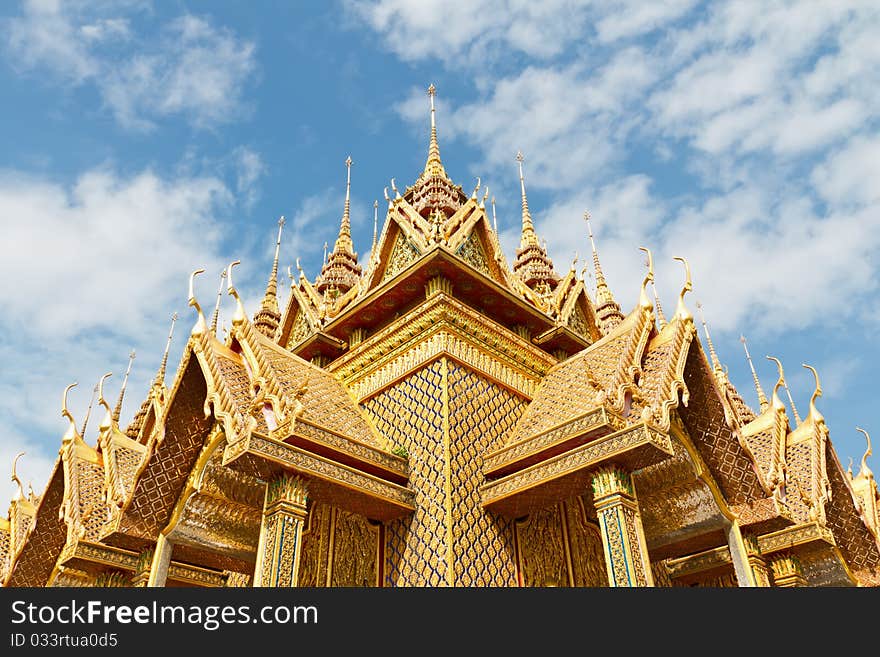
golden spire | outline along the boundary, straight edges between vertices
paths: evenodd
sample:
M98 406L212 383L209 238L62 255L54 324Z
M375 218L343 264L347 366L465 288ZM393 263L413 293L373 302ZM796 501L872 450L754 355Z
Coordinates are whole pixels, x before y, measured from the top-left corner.
M200 336L204 334L206 330L206 322L201 307L194 295L194 280L195 276L204 273L205 269L197 269L191 273L189 281L189 289L188 304L196 309L197 315L197 320L191 331L191 335L196 336Z
M814 376L815 382L815 388L810 400L810 406L808 418L809 419L816 423L824 421L824 418L815 406L815 402L818 397L822 396L822 390L817 370L813 366L806 364L801 364L805 368L811 370Z
M98 384L96 383L93 389L89 404L82 425L80 432L80 436L85 436L86 430L90 415L98 390ZM66 407L66 390L63 406ZM62 409L62 415L64 415L64 408ZM72 384L69 388L77 384Z
M435 110L434 99L436 91L435 85L431 84L427 91L430 101L431 125L429 148L428 156L424 172L424 177L437 176L446 177L446 173L443 166L440 156L435 117Z
M524 182L523 167L524 156L520 150L516 155L516 161L518 162L519 176L521 187L522 219L522 228L520 248L525 248L529 246L539 246L528 204Z
M784 377L781 362L777 361L778 366L782 377L782 384L786 391L795 420L796 426L801 424L801 419L797 410L791 394L790 389Z
M175 323L178 319L178 315L175 311L171 317L171 324L159 370L157 372L154 382L154 384L161 387L164 386L165 377L168 358L174 330ZM220 279L225 278L225 276Z
M758 397L761 412L766 411L769 406L769 403L763 390L756 372L747 346L747 342L745 336L741 335L740 340L743 345L748 363L750 367Z
M68 408L67 400L70 389L71 389L79 384L75 382L65 387L62 397L62 404L61 413L62 417L66 418L70 424L62 439L62 441L72 440L77 434L75 420ZM97 391L97 384L94 391ZM94 392L93 393L93 400L94 398ZM83 426L85 427L85 421Z
M278 232L272 268L264 297L262 301L260 310L254 316L254 327L268 337L273 337L280 321L280 313L277 298L277 277L281 238L285 219L283 215L278 220ZM348 199L346 199L346 213L348 206Z
M123 382L120 391L116 406L115 406L112 417L114 422L118 423L121 413L124 396L133 361L135 359L136 353L134 349L132 349L129 355L129 360L127 368L124 374Z
M17 463L21 456L22 456L26 453L22 451L16 455L13 461L12 468L11 480L18 485L18 491L14 499L24 499L25 497L22 483L20 479L17 474L16 467L17 469Z
M353 247L350 224L350 195L352 159L349 155L345 161L347 169L347 175L346 190L343 213L338 237L334 246L334 253L343 250L350 253L353 252Z
M210 327L211 332L216 335L217 323L219 318L219 314L221 299L224 287L224 282L226 275L226 271L224 268L220 274L215 306Z
M697 301L696 304L700 317L701 323L705 333L713 368L717 371L723 371L723 370L715 350L711 337L708 326L703 314L701 302Z
M233 315L232 320L233 325L238 325L245 321L246 321L246 315L241 298L233 283L232 271L235 266L240 264L240 260L235 260L228 265L227 270L227 281L228 279L227 293L233 296L236 302L236 309Z
M856 427L857 431L861 432L865 436L867 443L867 448L861 460L861 468L860 466L859 476L868 479L873 479L874 476L867 464L867 458L872 455L872 448L869 433L860 427Z
M371 254L375 255L377 243L378 233L378 200L374 200L373 209L374 207L374 217L373 236L371 248Z
M325 261L315 286L318 292L322 294L329 293L332 298L344 293L356 285L361 274L361 268L357 261L357 255L354 251L350 228L350 189L352 161L350 155L345 162L347 169L346 195L339 235L329 256L325 256Z
M596 297L597 315L599 309L606 307L616 309L617 313L620 314L620 307L615 300L611 291L607 284L600 262L591 224L591 216L589 211L585 211L583 216L586 222L588 229L588 233L591 245L594 271L596 282Z
M667 321L660 302L659 296L657 292L656 286L654 281L652 279L651 284L652 288L652 292L654 299L654 303L656 311L657 316L661 330L667 325Z

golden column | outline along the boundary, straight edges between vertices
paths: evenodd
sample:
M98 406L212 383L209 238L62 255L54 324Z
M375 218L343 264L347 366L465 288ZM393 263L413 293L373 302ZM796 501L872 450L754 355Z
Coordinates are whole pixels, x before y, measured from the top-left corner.
M749 536L743 537L749 564L757 587L771 587L771 582L770 570L764 556L761 554L758 542L756 536Z
M595 506L599 521L610 587L637 587L654 585L649 562L642 524L631 477L627 472L616 466L605 466L594 472L592 480Z
M264 587L290 587L297 586L301 553L301 539L308 512L307 507L308 494L306 481L300 477L288 475L281 475L267 485L254 578L254 585Z
M775 555L771 562L774 585L778 587L804 587L808 585L800 560L792 554L786 553Z
M134 587L147 587L148 585L154 553L153 549L149 549L139 553L135 570L132 576L131 585Z

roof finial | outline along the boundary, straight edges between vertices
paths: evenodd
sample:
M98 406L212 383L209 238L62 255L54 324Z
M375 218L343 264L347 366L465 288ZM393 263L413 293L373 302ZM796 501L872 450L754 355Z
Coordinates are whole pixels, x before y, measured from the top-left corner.
M784 371L781 362L778 358L768 355L766 358L775 362L778 370L778 379L773 389L771 397L772 404L775 406L780 406L781 402L778 397L778 388L786 386Z
M210 327L211 332L216 336L216 332L219 315L221 299L224 287L224 283L226 276L226 271L224 268L220 274L215 306Z
M85 436L87 426L90 416L91 411L98 391L98 384L96 383L93 389L89 404L82 425L80 432L80 436ZM66 403L66 390L65 392L65 405ZM62 415L64 415L64 410L62 410Z
M641 308L649 311L653 309L653 304L647 295L646 288L648 284L654 281L653 257L650 250L646 247L640 246L639 249L645 252L647 257L647 272L641 286L639 304Z
M486 200L488 199L489 195L489 187L487 184L484 191L484 193L481 199L480 206L483 209L485 209Z
M260 309L254 316L254 325L260 332L269 337L273 337L280 320L280 313L277 298L277 275L282 233L285 220L283 214L278 220L278 230L272 268Z
M673 259L682 262L685 268L686 280L682 289L679 295L675 316L678 320L692 319L692 315L685 305L684 299L685 293L692 291L692 282L690 270L688 262L684 257L674 256Z
M723 370L715 350L711 337L708 326L703 313L701 301L697 301L695 305L696 305L705 334L713 368L717 371L723 371Z
M235 266L240 264L240 260L235 260L228 265L227 270L227 281L228 279L227 293L233 296L236 301L236 309L231 320L234 326L246 321L246 314L239 294L234 286L232 278L232 271Z
M194 295L194 280L195 276L204 273L204 269L200 268L191 273L189 281L189 291L188 304L196 309L197 313L197 320L190 334L194 336L199 336L203 335L206 329L206 322L200 306Z
M476 177L476 185L472 193L471 199L476 200L478 197L478 193L481 187L481 179L478 175L478 177Z
M523 248L530 245L539 246L528 204L524 181L523 168L524 154L519 150L516 155L516 160L518 163L519 177L521 185L522 213L522 223L521 246Z
M129 360L127 368L125 372L117 403L113 412L112 418L114 422L118 423L121 413L124 396L129 376L133 362L136 356L136 352L133 348L129 355Z
M747 346L747 342L745 337L741 334L740 340L743 345L745 352L753 377L754 383L757 393L761 412L764 412L769 407L769 403L761 386L760 381L757 375Z
M805 368L811 370L814 376L815 382L815 388L810 400L810 406L808 418L814 422L817 423L825 419L815 406L815 402L818 397L822 396L822 390L817 370L813 366L806 364L801 364Z
M495 198L496 197L492 196L491 201L492 210L493 224L493 229L497 234L497 220L496 211Z
M865 436L867 443L867 448L861 460L861 465L859 473L860 478L862 476L867 479L872 479L874 476L867 464L867 458L872 455L872 449L870 437L867 431L859 427L855 428Z
M67 419L69 423L69 426L62 440L72 440L77 435L75 419L69 410L67 404L68 392L79 383L75 382L65 387L62 397L62 402L61 415ZM97 391L97 385L95 389Z
M97 400L99 405L104 407L106 411L104 418L99 426L99 431L103 432L104 431L112 426L112 411L103 394L103 388L104 382L108 377L112 376L112 372L107 372L100 378L98 386L98 396Z
M441 161L437 136L434 99L436 91L435 85L431 84L427 91L430 101L431 123L431 129L428 158L426 164L424 173L425 177L433 175L447 177Z
M373 209L374 207L374 216L373 237L371 249L371 254L375 257L376 245L377 247L378 228L378 200L374 200Z
M171 323L169 333L167 338L162 360L159 369L155 378L154 383L160 387L164 385L167 363L175 325L178 318L177 312L174 312L171 317ZM222 281L225 276L220 278Z
M783 383L785 389L790 403L796 424L796 426L801 424L801 418L794 403L793 398L786 380L784 380ZM780 367L781 369L781 362Z
M651 285L657 317L661 331L668 323L666 319L656 287L655 281L651 280Z
M18 491L15 499L24 499L25 497L22 483L17 474L16 469L18 460L26 453L22 451L16 455L13 461L12 467L12 471L11 480L18 485Z
M347 172L346 190L343 213L338 236L334 246L334 252L343 251L347 253L354 253L353 244L351 235L350 214L350 196L352 159L349 155L345 161Z

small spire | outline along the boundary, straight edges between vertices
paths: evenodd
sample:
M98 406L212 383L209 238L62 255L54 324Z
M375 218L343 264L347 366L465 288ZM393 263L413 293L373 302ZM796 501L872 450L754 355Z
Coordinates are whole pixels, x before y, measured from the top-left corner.
M655 283L652 279L651 284L652 288L652 292L654 299L654 303L659 324L661 330L667 325L667 321L661 305L660 299L656 287Z
M93 389L89 404L82 425L80 432L80 436L85 436L87 426L90 416L91 411L98 391L98 384L96 383ZM66 408L66 406L66 395L64 404ZM62 411L62 415L65 413Z
M483 196L482 196L480 204L480 208L485 209L485 205L487 200L489 196L489 187L490 186L486 185Z
M533 223L529 208L524 182L523 167L524 156L520 150L516 155L516 161L518 162L519 176L521 187L522 221L521 249L529 246L539 246L538 238L535 232Z
M328 243L326 240L323 245L323 260L322 264L326 264L327 261Z
M105 415L99 426L99 434L110 428L113 424L112 417L112 410L110 407L103 394L103 386L106 378L112 376L112 372L107 372L100 378L98 386L98 395L97 399L99 406L103 406L106 411Z
M378 200L374 200L373 209L374 207L374 217L373 236L371 250L371 254L375 255L377 245L378 231Z
M129 360L127 368L125 372L117 403L113 412L112 418L114 422L118 423L121 413L124 396L133 361L135 359L136 353L134 349L132 349L129 355Z
M641 284L639 300L639 305L643 310L650 311L653 309L653 305L647 294L647 284L654 282L654 276L653 259L651 251L646 247L640 246L639 249L645 252L647 261L647 272Z
M859 473L859 476L868 479L873 479L874 476L867 464L867 458L872 455L872 449L870 437L867 431L859 427L855 428L865 436L867 443L867 448L861 460L861 465Z
M345 197L343 213L338 237L334 247L334 252L343 251L351 253L354 250L351 236L350 217L350 196L352 159L349 155L345 161L347 169L346 193Z
M215 304L215 308L212 317L210 328L211 332L216 335L216 331L219 315L221 299L224 288L224 283L226 275L226 271L224 268L220 274L217 294Z
M155 385L163 387L164 383L168 358L174 330L175 323L178 319L178 315L175 311L171 317L171 324L164 351L162 360L154 381ZM226 277L224 275L221 280Z
M769 406L769 403L761 386L760 381L757 375L747 346L747 342L745 337L741 334L740 340L743 345L745 352L753 377L754 383L758 397L761 412L766 411Z
M779 388L787 386L786 385L783 366L778 358L769 355L765 357L776 364L778 372L778 379L774 386L771 396L771 404L775 407L784 406L778 396L778 392Z
M496 197L492 196L491 201L492 212L493 222L493 229L497 234L497 222L496 209L495 198Z
M254 317L254 325L260 332L269 337L273 337L280 320L280 313L277 298L277 275L282 233L285 220L283 214L278 220L278 231L272 268L264 297L261 303L261 307Z
M717 371L723 371L723 370L717 355L712 341L708 326L703 313L701 302L697 301L696 305L705 334L713 368Z
M431 127L428 157L426 163L424 174L426 177L431 176L438 176L447 177L441 161L436 127L434 99L436 92L435 86L431 84L427 91L430 101Z
M607 283L601 266L592 228L590 211L585 211L583 216L587 224L592 253L592 257L596 287L596 300L597 316L603 325L609 324L608 320L615 325L624 317ZM603 333L608 331L603 329Z
M794 417L796 423L795 427L796 426L800 425L802 421L800 417L796 407L789 387L786 380L783 384L787 394Z

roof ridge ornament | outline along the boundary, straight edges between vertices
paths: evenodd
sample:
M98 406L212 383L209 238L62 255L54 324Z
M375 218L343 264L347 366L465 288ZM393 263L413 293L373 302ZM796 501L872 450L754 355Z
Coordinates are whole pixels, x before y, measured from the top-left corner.
M640 245L639 249L645 252L647 257L647 272L642 282L640 291L639 306L643 309L649 311L653 309L653 304L647 294L646 289L648 283L654 282L654 276L653 257L651 251L646 247Z
M273 337L280 321L281 316L277 298L277 287L278 267L282 234L285 223L285 218L282 214L278 221L278 230L272 268L260 309L254 316L254 326L262 333L268 337Z
M82 427L79 433L80 436L85 436L87 427L91 412L98 390L98 384L97 382L93 388L92 393L82 425ZM62 410L62 416L64 413Z
M17 463L20 458L25 455L24 451L17 453L14 459L12 465L11 481L17 484L18 490L14 499L15 500L21 500L25 499L23 485L17 474Z
M73 382L64 389L62 396L62 402L61 413L62 417L66 418L70 424L63 437L62 442L74 439L77 435L76 424L74 417L68 408L68 395L70 390L78 385L78 382ZM97 385L94 390L97 391Z
M815 405L815 402L817 398L822 396L823 392L821 386L819 376L817 370L812 366L805 363L801 366L812 371L815 381L815 388L810 400L810 405L808 419L810 419L816 423L824 421L824 417L818 410Z
M104 381L112 375L112 372L108 372L103 375L99 381L98 402L99 406L103 406L106 411L105 415L99 427L99 431L102 432L110 428L113 422L112 415L112 410L105 398L103 392Z
M761 412L765 412L770 405L762 388L749 352L745 336L741 334L740 339L744 349L746 356L752 375L759 402Z
M228 281L227 288L227 293L234 297L236 304L236 309L233 315L232 320L233 325L236 326L242 324L247 319L241 298L233 283L232 275L232 271L235 266L240 264L241 260L235 260L228 265L227 270L227 277Z
M685 268L686 280L679 294L675 317L680 320L684 320L693 319L693 316L685 304L684 299L685 294L693 290L693 288L689 264L684 257L674 256L673 259L682 262ZM652 279L652 286L654 282Z
M783 366L780 360L775 357L767 355L766 359L773 361L776 364L778 372L778 379L774 386L771 397L772 397L772 404L774 408L783 408L784 406L778 396L778 391L780 387L785 387L786 383Z
M206 322L201 308L194 294L194 277L205 272L204 268L200 268L191 273L189 281L188 305L195 308L197 315L197 320L191 331L191 335L197 337L204 335L206 328Z
M216 332L219 315L221 300L224 289L224 283L226 276L226 272L225 268L220 273L214 311L212 317L210 328L211 332L216 336Z
M171 323L162 360L154 381L154 384L160 386L164 386L165 375L170 347L172 341L175 324L178 318L178 312L173 312L171 316ZM226 277L224 275L221 280Z
M867 444L867 448L861 460L861 464L859 474L858 476L868 479L873 479L874 477L873 473L867 465L867 458L872 455L872 447L870 437L867 431L857 426L856 430L860 432L865 436Z
M136 353L134 349L132 349L129 355L129 361L124 376L117 403L114 409L112 418L114 422L118 423L121 413L122 406L129 376Z
M540 246L538 241L528 203L524 182L523 163L525 158L522 151L517 151L516 160L518 163L519 177L521 188L522 222L520 249L529 246Z

